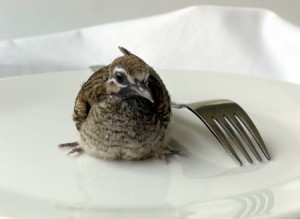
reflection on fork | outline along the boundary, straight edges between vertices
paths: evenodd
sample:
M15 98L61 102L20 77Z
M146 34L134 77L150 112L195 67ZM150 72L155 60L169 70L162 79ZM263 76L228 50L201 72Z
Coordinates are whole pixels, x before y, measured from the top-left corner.
M249 163L253 163L252 159L244 145L246 144L250 151L256 158L259 162L263 162L261 156L251 140L251 135L255 140L266 159L270 161L270 156L268 151L264 143L262 138L257 129L252 121L245 111L236 103L230 100L221 99L223 100L214 100L202 102L198 102L189 104L182 104L172 103L172 107L178 109L182 108L186 108L195 114L207 127L226 150L239 165L243 165L240 159L235 150L234 150L230 141L234 142L248 161Z

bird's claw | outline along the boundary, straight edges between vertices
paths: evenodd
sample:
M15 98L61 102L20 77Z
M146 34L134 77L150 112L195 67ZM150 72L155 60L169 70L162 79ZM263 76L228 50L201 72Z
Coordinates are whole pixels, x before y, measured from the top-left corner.
M58 147L62 147L60 148L67 147L75 147L79 145L79 144L76 140L75 142L63 143L58 145Z
M186 157L186 155L183 151L176 149L170 148L172 147L168 147L164 149L158 156L160 159L166 161L168 164L169 159L168 158L174 155L183 156L181 157Z
M76 147L72 149L67 155L69 155L77 152L78 153L82 153L84 150L80 147Z
M68 147L73 149L66 155L69 155L75 153L82 153L84 151L80 146L79 148L79 144L76 140L75 142L63 143L58 145L58 147L63 148Z

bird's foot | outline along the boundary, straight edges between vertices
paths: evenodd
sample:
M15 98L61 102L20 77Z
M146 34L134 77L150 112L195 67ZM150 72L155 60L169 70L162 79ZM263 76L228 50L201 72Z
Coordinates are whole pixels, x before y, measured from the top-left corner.
M67 155L69 155L75 153L82 153L84 150L80 147L76 147L72 149Z
M158 156L161 160L166 160L164 161L168 162L169 158L174 155L183 156L181 157L186 157L186 155L183 151L176 149L174 149L170 147L166 147Z
M62 148L64 148L68 147L73 149L66 155L69 155L75 153L82 153L84 151L80 146L79 148L79 144L76 140L75 142L65 143L59 144L58 147Z
M73 147L71 148L78 146L79 144L76 140L75 142L63 143L58 145L58 147L62 147L60 148L67 147Z

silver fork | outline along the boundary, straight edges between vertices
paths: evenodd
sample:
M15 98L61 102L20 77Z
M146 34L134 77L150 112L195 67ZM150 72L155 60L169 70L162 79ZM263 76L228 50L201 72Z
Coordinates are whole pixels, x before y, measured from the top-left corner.
M181 108L186 108L195 114L207 127L217 139L221 144L237 163L241 166L242 162L230 143L227 138L229 136L231 139L238 147L249 163L253 163L252 159L244 146L245 142L249 148L259 162L263 162L261 157L246 131L244 127L245 127L255 140L259 147L263 153L267 160L270 160L270 156L268 151L264 143L262 138L257 129L252 121L245 111L236 103L230 100L223 99L221 100L214 100L202 102L193 103L189 104L182 104L172 103L172 107L180 109ZM241 140L241 138L244 142L244 145Z

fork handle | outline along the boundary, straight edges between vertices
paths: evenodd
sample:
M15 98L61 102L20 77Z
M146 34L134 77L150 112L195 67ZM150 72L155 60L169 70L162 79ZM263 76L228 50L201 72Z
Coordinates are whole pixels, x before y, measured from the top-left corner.
M171 102L171 107L174 108L179 109L188 107L186 106L188 105L181 103L179 103Z
M212 105L217 105L221 104L232 103L232 101L225 99L215 99L217 100L213 100L213 104L211 100L205 101L195 102L187 104L181 103L177 103L172 101L171 103L171 107L174 108L178 109L185 108L189 108L196 109L203 106Z

